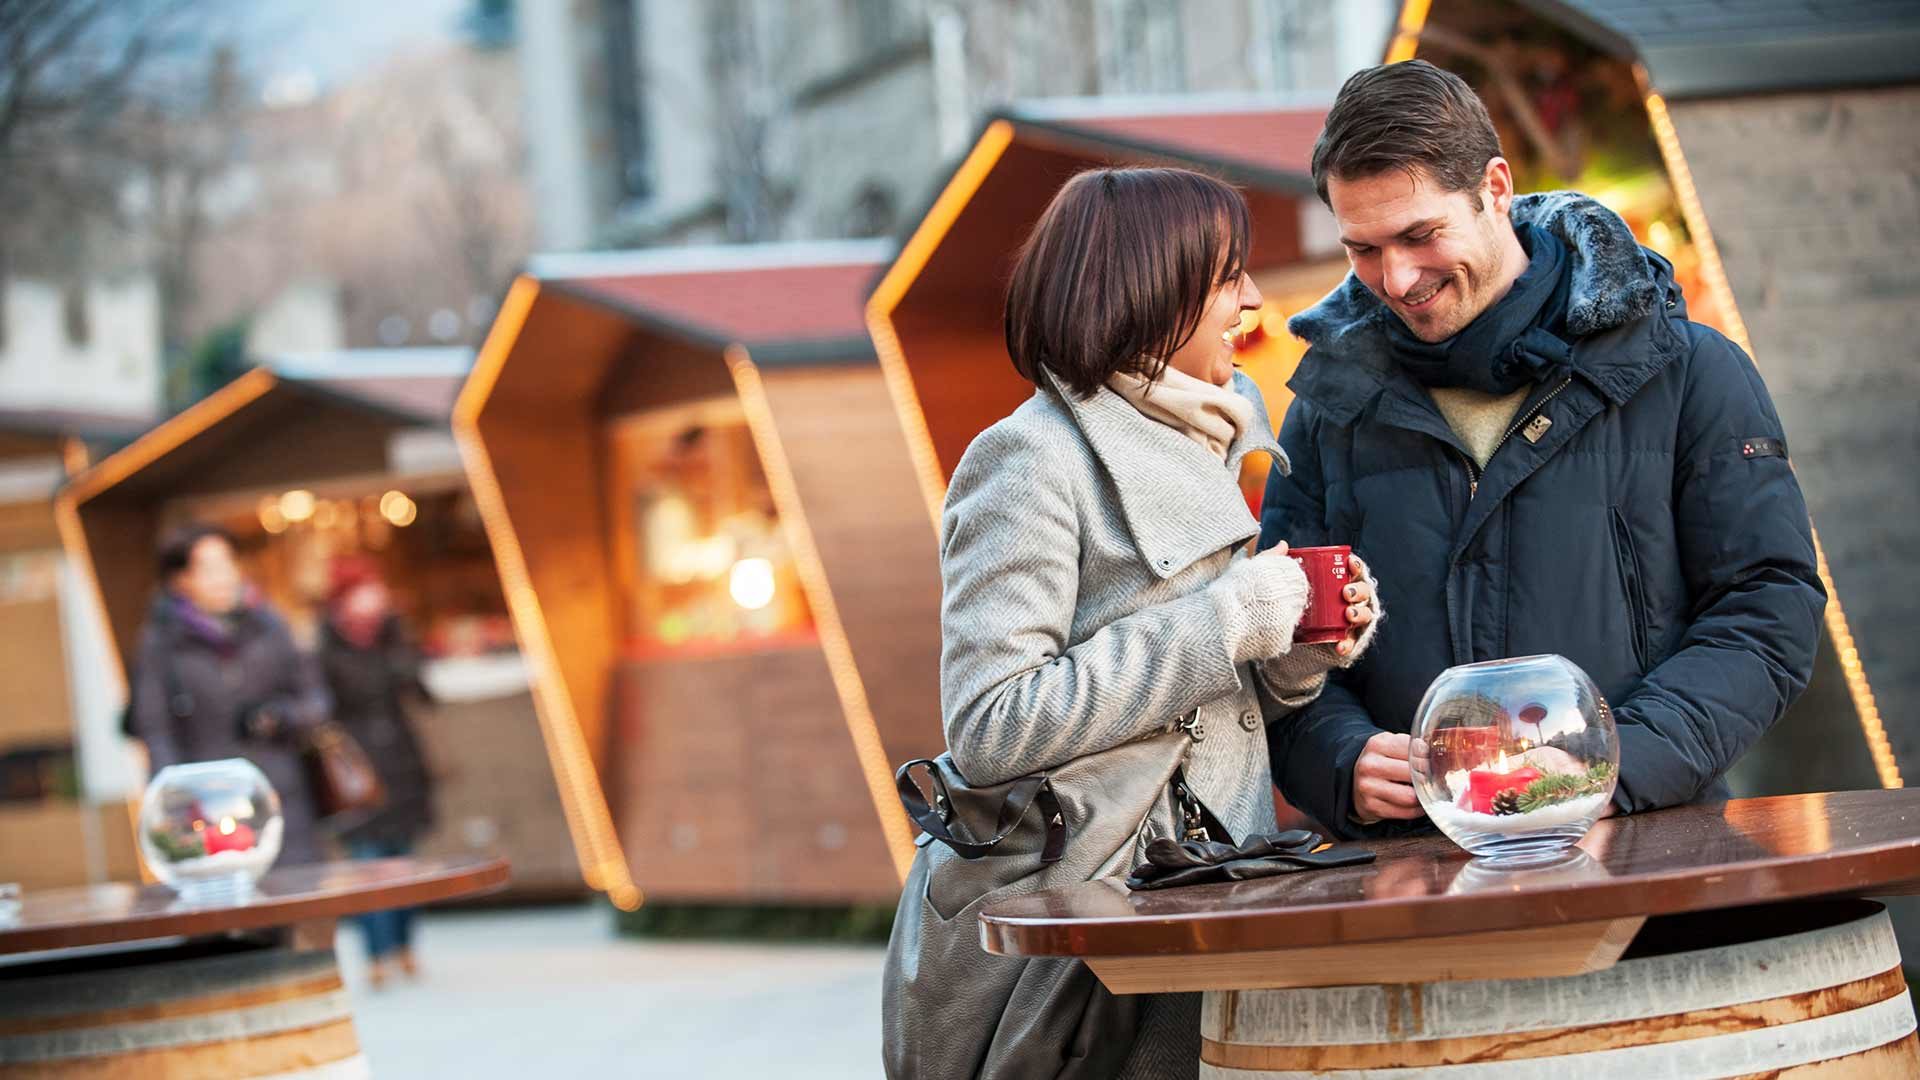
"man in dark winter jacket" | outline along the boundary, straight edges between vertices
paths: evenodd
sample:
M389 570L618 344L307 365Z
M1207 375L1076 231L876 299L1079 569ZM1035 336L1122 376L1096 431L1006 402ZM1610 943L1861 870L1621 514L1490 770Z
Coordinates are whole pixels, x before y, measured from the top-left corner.
M1447 666L1512 656L1559 652L1586 670L1612 705L1622 748L1614 811L1648 810L1725 792L1720 776L1777 720L1810 677L1824 602L1806 510L1778 418L1753 363L1720 333L1689 321L1668 262L1639 246L1620 217L1577 193L1518 196L1485 107L1462 80L1420 61L1362 71L1341 89L1312 157L1316 187L1335 215L1354 271L1337 290L1289 324L1311 347L1290 384L1296 395L1280 434L1293 471L1269 480L1260 545L1352 543L1377 578L1387 617L1365 661L1332 677L1320 699L1272 727L1273 776L1290 801L1343 835L1390 835L1424 822L1409 780L1409 729L1426 686Z

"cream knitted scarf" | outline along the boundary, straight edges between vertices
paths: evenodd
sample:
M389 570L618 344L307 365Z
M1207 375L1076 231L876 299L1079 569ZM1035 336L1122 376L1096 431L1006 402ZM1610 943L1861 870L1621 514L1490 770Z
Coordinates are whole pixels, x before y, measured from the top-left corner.
M1167 366L1155 381L1134 372L1119 372L1110 377L1106 385L1145 416L1175 429L1225 461L1233 441L1255 421L1252 403L1228 387L1217 386Z

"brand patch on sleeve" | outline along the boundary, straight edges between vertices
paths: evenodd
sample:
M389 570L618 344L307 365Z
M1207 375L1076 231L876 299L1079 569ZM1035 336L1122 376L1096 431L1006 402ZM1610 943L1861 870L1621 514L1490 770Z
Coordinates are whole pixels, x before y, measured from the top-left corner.
M1748 460L1770 457L1788 458L1788 453L1784 440L1774 437L1760 436L1740 439L1740 448L1742 456Z

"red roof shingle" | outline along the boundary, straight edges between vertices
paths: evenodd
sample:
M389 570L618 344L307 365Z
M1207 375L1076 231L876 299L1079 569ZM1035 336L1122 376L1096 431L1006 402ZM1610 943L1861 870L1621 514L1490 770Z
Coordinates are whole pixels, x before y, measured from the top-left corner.
M1312 148L1325 122L1326 107L1106 116L1098 115L1063 117L1052 122L1060 127L1161 148L1195 160L1229 162L1303 177L1309 175Z
M685 324L716 337L748 344L833 340L865 336L865 295L881 264L864 262L749 269L704 270L620 276L592 276L567 279L570 286L618 305L635 308L669 322Z

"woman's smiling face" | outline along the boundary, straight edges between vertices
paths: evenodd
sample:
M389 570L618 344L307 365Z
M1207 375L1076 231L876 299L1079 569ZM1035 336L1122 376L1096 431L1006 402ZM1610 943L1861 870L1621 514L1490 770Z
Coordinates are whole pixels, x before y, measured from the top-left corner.
M1235 278L1216 287L1210 295L1198 325L1191 337L1168 359L1168 366L1195 378L1224 387L1232 380L1234 352L1233 337L1240 325L1242 311L1258 309L1263 301L1261 293L1249 275L1242 271Z

